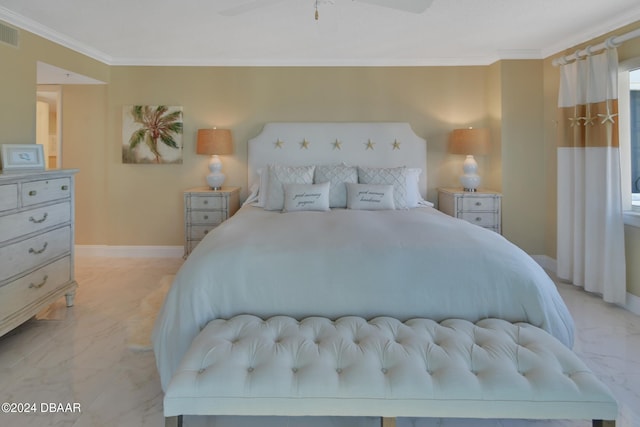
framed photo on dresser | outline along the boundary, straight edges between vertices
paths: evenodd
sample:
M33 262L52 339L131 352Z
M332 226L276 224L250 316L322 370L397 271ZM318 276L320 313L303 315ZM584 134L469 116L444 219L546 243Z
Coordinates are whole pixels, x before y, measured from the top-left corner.
M0 151L1 170L5 173L11 172L34 171L40 171L45 169L43 146L38 144L2 144Z

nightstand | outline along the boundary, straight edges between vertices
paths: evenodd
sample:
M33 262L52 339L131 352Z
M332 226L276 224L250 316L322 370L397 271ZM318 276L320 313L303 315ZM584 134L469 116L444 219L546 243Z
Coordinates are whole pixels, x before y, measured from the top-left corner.
M487 190L472 192L466 192L461 189L447 188L440 188L438 191L438 209L444 213L454 217L462 219L482 227L490 229L501 234L501 201L502 195L496 192Z
M233 215L239 209L239 187L224 187L220 190L213 190L208 187L199 187L186 190L184 193L184 240L184 257L186 258L207 233Z

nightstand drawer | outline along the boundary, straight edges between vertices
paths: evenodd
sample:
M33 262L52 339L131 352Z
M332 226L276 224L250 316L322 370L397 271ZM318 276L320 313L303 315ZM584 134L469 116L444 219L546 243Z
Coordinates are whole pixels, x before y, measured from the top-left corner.
M190 204L187 208L191 209L195 209L220 210L226 209L226 197L222 197L217 195L197 196L192 196L188 198Z
M462 212L459 218L479 226L487 228L492 228L497 227L496 213L492 212Z
M498 207L497 202L497 198L493 197L484 197L466 196L462 198L462 209L464 212L485 211L496 211Z
M201 240L211 231L218 225L192 225L189 227L188 238L190 240Z
M222 210L215 210L211 211L188 211L189 219L191 224L207 224L216 225L222 223L226 218L226 213Z
M56 179L33 181L23 184L22 189L22 198L23 206L27 206L63 198L70 198L71 183L69 178L59 178Z
M7 184L5 185L0 185L0 211L6 211L10 210L17 209L18 205L18 191L17 184Z

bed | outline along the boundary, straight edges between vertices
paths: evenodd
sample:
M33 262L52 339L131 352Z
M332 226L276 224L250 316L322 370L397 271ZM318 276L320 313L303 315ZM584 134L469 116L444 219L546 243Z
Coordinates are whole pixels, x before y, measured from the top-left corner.
M284 315L299 319L316 316L334 319L344 316L358 316L368 319L384 315L403 321L417 317L439 321L454 318L475 322L488 317L527 323L547 331L570 349L573 344L573 321L552 280L532 258L498 234L440 213L423 199L427 189L426 144L406 123L269 123L248 145L248 176L253 189L247 201L235 215L211 232L188 257L175 279L153 330L153 344L162 385L165 390L195 336L212 320L249 314L263 318ZM348 183L333 192L342 178ZM352 182L354 167L358 178Z

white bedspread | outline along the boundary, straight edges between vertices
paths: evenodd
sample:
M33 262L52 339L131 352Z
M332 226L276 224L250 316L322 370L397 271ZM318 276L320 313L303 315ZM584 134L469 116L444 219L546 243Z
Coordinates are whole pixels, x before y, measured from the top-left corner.
M525 253L498 234L445 215L432 208L388 211L333 210L329 212L268 212L260 208L245 206L230 219L210 233L194 250L178 273L155 325L153 340L158 369L164 390L193 339L210 320L248 314L264 317L286 315L301 318L311 316L337 317L351 315L364 317L391 316L402 321L415 317L435 319L458 318L474 321L489 317L528 322L549 332L570 348L573 343L573 321L553 282L539 265Z

